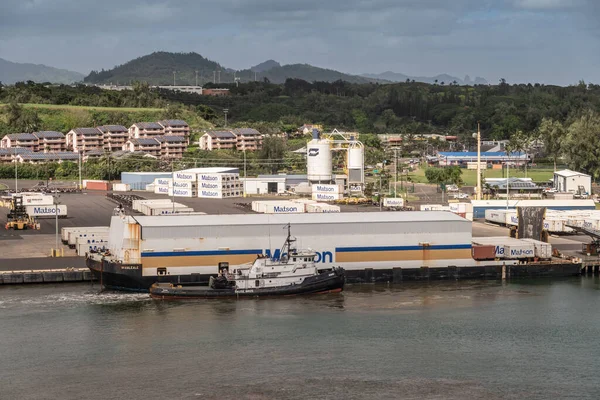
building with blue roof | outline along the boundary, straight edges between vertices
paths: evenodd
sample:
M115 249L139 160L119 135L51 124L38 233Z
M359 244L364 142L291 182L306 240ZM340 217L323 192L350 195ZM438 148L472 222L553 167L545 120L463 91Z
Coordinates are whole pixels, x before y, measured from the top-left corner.
M512 152L508 156L506 152L481 152L480 158L482 163L493 164L498 164L513 163L517 165L522 165L529 161L529 154L522 152ZM437 155L440 167L441 166L462 165L471 162L477 162L477 152L438 152Z

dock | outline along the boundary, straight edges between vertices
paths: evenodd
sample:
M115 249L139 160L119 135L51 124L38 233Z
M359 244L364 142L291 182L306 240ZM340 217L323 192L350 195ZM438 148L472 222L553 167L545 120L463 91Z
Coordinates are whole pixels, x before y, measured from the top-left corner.
M92 274L85 265L85 258L81 257L32 257L28 258L8 259L0 259L0 285L15 284L77 282L90 282L93 278Z

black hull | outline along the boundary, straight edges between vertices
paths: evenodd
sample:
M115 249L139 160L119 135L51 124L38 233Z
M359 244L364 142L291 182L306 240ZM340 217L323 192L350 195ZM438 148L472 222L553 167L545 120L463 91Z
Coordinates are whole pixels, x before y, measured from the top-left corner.
M296 285L276 288L259 288L241 292L237 292L233 289L213 289L207 286L183 286L179 287L168 284L155 284L150 289L150 294L154 299L169 300L194 299L227 298L270 297L319 294L341 292L344 286L345 280L344 270L341 267L336 269L306 278L300 285Z
M424 267L420 268L407 268L347 270L345 271L346 283L398 283L408 281L483 279L495 280L503 278L503 267L499 265L492 265L488 266L456 266L433 268ZM186 275L142 276L142 267L138 264L123 264L104 261L102 266L98 261L87 259L86 263L95 278L106 287L111 289L132 291L147 292L154 283L170 283L184 286L193 285L208 285L211 275L190 274ZM581 264L566 263L536 263L513 265L505 266L504 276L508 279L527 278L555 278L577 276L581 275Z

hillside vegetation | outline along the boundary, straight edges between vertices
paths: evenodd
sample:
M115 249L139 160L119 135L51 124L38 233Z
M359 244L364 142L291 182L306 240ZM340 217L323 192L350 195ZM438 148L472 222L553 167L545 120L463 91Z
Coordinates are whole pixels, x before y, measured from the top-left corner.
M240 82L249 82L255 79L276 83L283 83L288 78L302 79L310 82L315 81L331 81L342 80L354 83L383 82L384 80L346 74L333 70L316 67L306 64L294 64L281 66L277 62L270 60L252 68L239 71L235 71L195 53L181 53L157 52L135 59L109 70L93 71L84 79L84 83L101 84L118 84L125 85L137 81L146 82L151 85L173 85L175 71L175 85L196 85L196 70L199 86L215 80L218 86L219 82L234 83L234 77L239 78Z

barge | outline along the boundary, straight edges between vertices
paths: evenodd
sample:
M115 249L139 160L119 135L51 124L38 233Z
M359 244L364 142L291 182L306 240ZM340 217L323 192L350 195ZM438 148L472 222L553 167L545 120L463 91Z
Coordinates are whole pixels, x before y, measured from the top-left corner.
M210 277L217 275L220 268L252 262L260 254L277 260L285 255L270 245L285 240L285 227L290 223L300 239L299 247L314 249L317 268L323 270L340 267L344 269L347 283L370 282L398 282L410 280L447 279L499 279L503 277L540 276L571 276L580 274L581 265L563 260L558 262L511 259L494 259L478 260L473 258L472 223L454 213L430 211L426 212L371 212L274 215L270 214L137 216L112 216L107 251L89 254L86 261L94 276L108 288L125 290L146 291L156 282L183 285L208 285Z

